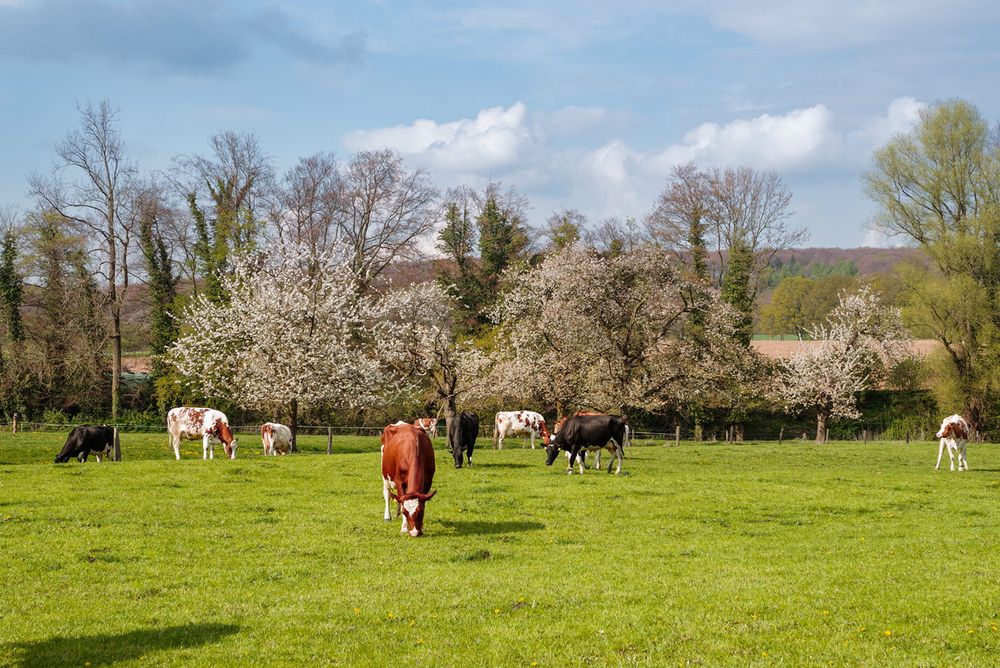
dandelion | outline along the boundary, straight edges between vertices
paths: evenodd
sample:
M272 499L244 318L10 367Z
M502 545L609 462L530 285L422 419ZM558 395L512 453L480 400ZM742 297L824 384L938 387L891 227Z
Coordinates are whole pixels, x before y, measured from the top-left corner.
M359 613L361 612L360 608L356 607L352 609L355 615L361 614Z
M494 610L494 614L498 614L500 613L500 609L499 608L495 608Z
M530 665L531 667L535 667L539 665L537 661L532 661Z
M892 635L892 631L888 629L886 629L883 633L884 636L887 637L891 637Z
M387 615L387 619L391 620L395 618L394 614L391 612L390 611Z
M822 613L823 615L827 615L827 617L830 613L830 611L828 610L823 610Z

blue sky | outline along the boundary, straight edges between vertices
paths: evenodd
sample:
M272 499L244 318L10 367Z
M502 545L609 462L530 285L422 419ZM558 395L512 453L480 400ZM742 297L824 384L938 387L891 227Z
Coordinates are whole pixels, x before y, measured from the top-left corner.
M0 204L27 207L25 173L49 169L53 144L76 124L76 103L107 98L120 108L121 127L130 152L143 169L165 169L174 155L204 152L208 135L223 129L254 130L281 171L301 156L329 150L344 158L355 150L390 145L401 152L410 166L427 169L440 188L501 178L531 199L530 222L540 223L555 209L575 207L596 221L611 215L641 217L649 210L672 164L692 160L706 166L746 164L779 172L793 191L794 222L811 230L810 245L849 246L879 242L864 228L873 211L860 183L874 147L911 125L922 105L957 96L970 100L989 119L1000 118L998 86L1000 4L967 0L871 0L742 2L738 0L602 2L583 0L481 2L282 2L169 0L0 0Z

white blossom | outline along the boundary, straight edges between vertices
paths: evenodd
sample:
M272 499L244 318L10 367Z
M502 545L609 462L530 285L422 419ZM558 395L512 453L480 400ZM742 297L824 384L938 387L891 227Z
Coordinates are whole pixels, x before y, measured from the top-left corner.
M344 255L336 250L313 253L303 246L288 245L266 254L245 254L234 258L231 272L222 278L222 285L229 298L228 304L217 304L200 295L192 299L181 315L183 333L166 357L188 383L207 396L224 397L243 407L261 409L286 405L294 401L305 405L321 403L359 408L376 404L391 382L391 377L361 341L375 306L372 300L359 296L355 278Z

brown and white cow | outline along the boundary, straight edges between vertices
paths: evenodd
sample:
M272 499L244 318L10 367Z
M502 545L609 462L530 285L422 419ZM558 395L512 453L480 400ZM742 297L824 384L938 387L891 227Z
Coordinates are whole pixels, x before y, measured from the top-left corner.
M971 433L971 429L968 423L962 416L955 414L944 419L939 430L935 436L940 439L939 453L935 470L939 469L943 453L947 446L951 466L950 470L955 471L955 459L954 454L958 453L958 471L969 470L966 458L966 447L968 439Z
M238 443L231 430L226 415L219 410L197 407L178 407L170 410L167 417L167 426L171 445L174 450L176 458L180 460L180 440L203 440L203 459L214 459L214 445L221 442L226 454L231 459L235 459Z
M391 521L390 497L397 502L397 509L402 518L401 533L408 533L414 537L422 536L425 504L437 493L430 491L435 471L435 461L433 448L430 439L424 431L412 425L396 423L385 427L381 436L381 470L385 503L384 520Z
M544 418L541 414L531 411L506 411L496 413L494 432L494 447L502 450L504 438L514 435L526 435L530 437L531 448L535 450L535 438L540 436L544 445L548 446L550 437Z
M434 438L436 435L436 427L438 422L438 418L423 417L425 418L418 418L414 420L413 425L423 430L429 438Z
M262 425L260 430L263 447L263 454L274 456L287 454L291 449L292 434L290 428L280 423L267 422Z

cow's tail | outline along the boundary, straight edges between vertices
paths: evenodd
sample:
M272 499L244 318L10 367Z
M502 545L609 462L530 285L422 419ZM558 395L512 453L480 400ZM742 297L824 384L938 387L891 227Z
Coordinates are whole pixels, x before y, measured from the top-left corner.
M494 450L498 448L499 427L498 423L495 419L494 424L494 428L492 438L492 445Z

